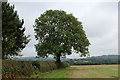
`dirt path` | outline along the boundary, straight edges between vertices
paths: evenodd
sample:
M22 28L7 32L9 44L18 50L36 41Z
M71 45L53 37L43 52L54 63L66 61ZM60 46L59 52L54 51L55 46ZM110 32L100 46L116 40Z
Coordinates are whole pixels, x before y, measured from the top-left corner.
M114 78L119 76L115 74L117 74L117 71L118 65L86 65L82 66L70 66L74 68L72 69L70 69L67 73L66 79L67 78Z

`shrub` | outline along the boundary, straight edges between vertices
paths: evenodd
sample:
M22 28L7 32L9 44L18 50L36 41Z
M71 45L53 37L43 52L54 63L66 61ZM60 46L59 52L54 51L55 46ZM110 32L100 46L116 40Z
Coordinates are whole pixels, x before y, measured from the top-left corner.
M3 78L16 78L25 77L29 77L34 74L42 73L51 71L56 69L61 68L69 67L69 64L65 62L61 62L61 64L59 64L53 61L22 61L8 60L2 60L2 64L3 62L2 67L2 71L3 75L2 73Z
M7 78L12 78L16 77L29 76L33 74L33 67L29 61L22 61L8 60L2 60L3 64L2 65L2 69L3 79L5 75L9 75L7 76L5 77Z
M71 66L69 64L65 62L60 62L62 63L56 63L58 69L61 68L65 68Z

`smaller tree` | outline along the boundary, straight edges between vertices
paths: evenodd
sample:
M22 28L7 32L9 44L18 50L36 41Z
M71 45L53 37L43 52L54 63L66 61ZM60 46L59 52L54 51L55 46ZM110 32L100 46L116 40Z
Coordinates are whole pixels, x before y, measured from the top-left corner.
M20 21L18 14L17 16L17 11L14 11L14 6L10 6L10 4L6 2L3 2L2 5L2 39L3 37L2 42L2 57L3 59L8 58L11 56L15 56L13 55L17 56L21 54L18 53L22 51L21 50L25 48L26 44L29 44L27 43L31 40L27 38L30 36L27 36L24 34L25 30L25 26L24 28L22 27L24 23L23 19L21 20Z
M72 54L72 53L71 49L73 48L76 52L77 53L81 52L81 56L85 56L89 53L88 48L90 44L89 41L86 36L82 26L80 22L71 14L66 14L66 12L59 10L49 10L45 12L39 17L35 20L34 30L36 34L35 37L37 41L38 39L38 44L35 45L36 51L37 51L37 55L41 57L48 57L49 55L53 55L56 59L57 62L60 63L60 57L63 56Z

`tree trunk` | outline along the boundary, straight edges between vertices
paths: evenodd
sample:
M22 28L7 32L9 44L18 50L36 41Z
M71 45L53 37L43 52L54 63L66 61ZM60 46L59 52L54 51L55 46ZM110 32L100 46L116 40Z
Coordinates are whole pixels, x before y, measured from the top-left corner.
M61 63L60 57L60 53L57 53L57 57L56 61L57 63Z

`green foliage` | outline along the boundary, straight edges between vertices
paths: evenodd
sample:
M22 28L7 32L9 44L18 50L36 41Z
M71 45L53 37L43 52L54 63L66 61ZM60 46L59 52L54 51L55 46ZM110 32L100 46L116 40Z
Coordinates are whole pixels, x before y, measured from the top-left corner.
M8 60L2 60L2 64L3 62L2 67L2 74L3 78L15 78L30 77L32 75L42 73L47 72L58 69L57 66L57 64L55 62L51 61L22 61ZM62 65L63 64L61 68L63 67L64 68L68 67L68 65L67 67L68 63L63 63L62 61Z
M19 77L17 78L24 76L29 76L33 74L33 68L31 64L31 62L27 61L20 61L8 60L4 60L1 62L3 62L2 66L2 70L3 78L10 78ZM9 75L9 76L8 77L8 75Z
M62 69L60 68L65 68L71 66L66 62L62 62L60 63L56 63L57 65L58 70L59 68Z
M10 6L10 4L6 2L3 2L2 5L2 39L3 37L2 44L2 58L9 58L9 57L14 55L16 56L20 55L19 52L23 49L24 49L26 45L29 41L28 37L30 36L25 36L24 34L25 30L25 26L24 28L22 27L24 23L23 19L21 20L20 21L18 14L17 16L17 11L14 11L14 6Z
M45 12L39 17L35 20L34 30L36 34L35 36L36 40L40 41L35 46L37 53L37 55L41 57L48 57L48 55L54 55L54 57L59 59L58 57L62 56L63 58L65 55L69 55L73 53L71 51L72 47L73 47L73 48L76 52L77 53L81 52L81 56L85 56L89 53L88 48L90 44L88 39L87 38L85 34L85 31L83 30L82 23L77 20L77 18L75 18L72 14L68 14L64 11L60 10L49 10Z

